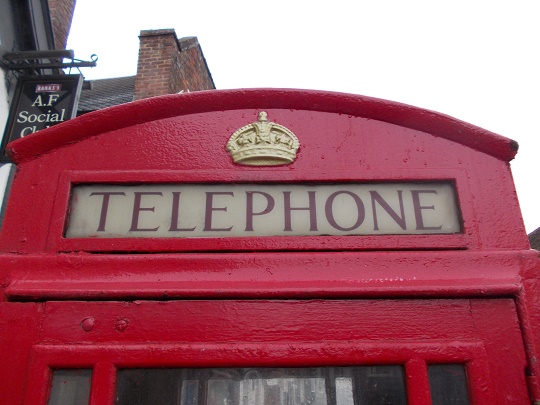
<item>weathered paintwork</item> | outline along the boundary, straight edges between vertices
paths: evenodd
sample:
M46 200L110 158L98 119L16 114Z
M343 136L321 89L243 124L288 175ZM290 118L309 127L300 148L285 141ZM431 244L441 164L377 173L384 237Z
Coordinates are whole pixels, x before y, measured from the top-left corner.
M14 142L9 147L17 169L0 234L0 364L0 395L11 403L41 404L46 400L51 367L94 367L91 404L113 403L116 367L155 366L315 365L377 363L405 364L409 404L430 404L426 366L430 362L466 362L473 404L521 404L540 399L538 354L540 350L540 293L537 253L529 248L509 167L518 145L506 138L440 114L397 103L353 95L308 91L268 89L200 92L149 99L89 114ZM446 235L411 235L221 238L70 239L64 237L71 183L307 183L431 181L436 179L455 183L464 232ZM233 163L224 145L237 129L256 120L259 111L267 111L269 119L291 130L301 141L297 159L290 165L271 167L242 166Z

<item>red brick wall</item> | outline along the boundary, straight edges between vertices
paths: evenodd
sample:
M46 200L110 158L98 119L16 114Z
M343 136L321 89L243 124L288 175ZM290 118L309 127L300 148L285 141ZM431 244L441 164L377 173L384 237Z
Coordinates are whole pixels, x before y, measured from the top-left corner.
M76 0L48 0L50 16L52 24L55 44L55 49L65 49L67 44L68 37L75 7Z
M215 89L213 82L197 38L193 37L178 40L174 29L165 29L161 30L145 30L140 33L140 44L138 65L135 83L134 99L137 100L160 95L191 91Z

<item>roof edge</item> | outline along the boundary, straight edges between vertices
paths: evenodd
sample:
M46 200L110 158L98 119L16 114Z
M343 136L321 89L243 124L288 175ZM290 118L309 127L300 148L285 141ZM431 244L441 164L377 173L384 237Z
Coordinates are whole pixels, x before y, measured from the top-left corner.
M95 111L38 132L8 144L7 149L14 162L19 163L34 159L51 151L102 133L157 120L182 115L215 111L233 110L250 108L261 109L281 108L347 114L381 121L429 133L469 147L507 162L513 159L517 152L518 142L444 114L392 101L352 94L311 90L285 89L263 89L210 90L154 97Z

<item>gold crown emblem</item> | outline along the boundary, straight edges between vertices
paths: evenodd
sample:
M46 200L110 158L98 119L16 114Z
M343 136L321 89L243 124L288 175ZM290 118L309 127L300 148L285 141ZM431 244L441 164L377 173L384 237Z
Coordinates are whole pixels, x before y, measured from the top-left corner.
M258 113L258 121L243 127L234 132L228 141L226 147L235 163L254 166L273 166L289 164L294 161L299 145L298 138L288 129L281 125L268 121L267 114L264 110Z

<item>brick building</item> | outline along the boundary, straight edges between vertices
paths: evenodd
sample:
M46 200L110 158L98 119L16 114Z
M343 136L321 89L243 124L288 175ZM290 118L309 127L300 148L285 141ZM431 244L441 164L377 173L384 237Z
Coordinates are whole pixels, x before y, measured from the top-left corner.
M65 49L66 47L72 21L76 3L76 0L48 0L50 14L50 18L52 25L55 49Z
M140 41L139 56L136 76L132 76L88 81L84 84L79 103L78 115L108 107L133 101L161 95L216 89L200 45L196 37L177 38L176 34L174 29L160 29L158 30L144 30L139 34Z

